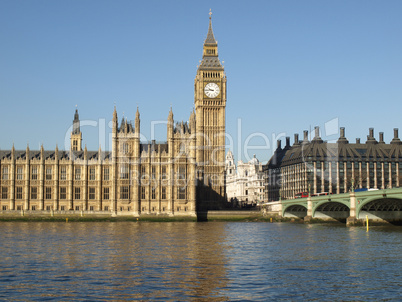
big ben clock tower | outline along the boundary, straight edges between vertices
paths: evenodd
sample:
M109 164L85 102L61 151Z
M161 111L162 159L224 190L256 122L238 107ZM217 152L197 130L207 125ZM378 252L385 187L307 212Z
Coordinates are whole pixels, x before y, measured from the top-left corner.
M197 147L196 158L198 169L198 178L200 182L199 194L198 198L210 208L217 207L225 197L225 118L226 96L226 76L222 65L218 57L218 46L213 33L211 17L212 13L210 12L208 33L203 46L203 58L198 68L195 80L195 98Z

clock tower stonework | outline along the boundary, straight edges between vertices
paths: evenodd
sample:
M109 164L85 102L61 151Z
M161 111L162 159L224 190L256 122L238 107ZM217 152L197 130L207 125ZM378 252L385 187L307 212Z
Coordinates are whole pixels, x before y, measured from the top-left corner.
M210 12L208 33L203 46L203 58L198 68L195 80L195 95L196 125L196 148L197 176L199 185L197 197L200 207L210 209L219 208L225 199L225 118L226 96L226 77L224 68L218 57L218 46L212 30L211 12Z

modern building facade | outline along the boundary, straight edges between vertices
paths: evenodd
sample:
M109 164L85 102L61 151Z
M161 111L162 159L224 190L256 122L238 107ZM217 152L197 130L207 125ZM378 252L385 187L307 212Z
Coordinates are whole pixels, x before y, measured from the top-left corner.
M290 146L290 137L286 138L286 146L282 149L280 142L273 156L264 168L266 180L266 198L270 201L295 198L296 194L302 192L310 192L310 194L336 194L343 193L358 189L381 189L399 187L402 181L401 177L402 173L401 163L402 159L402 143L398 136L398 129L394 129L394 137L390 143L385 143L383 132L379 132L379 141L374 136L374 128L369 128L369 134L365 143L361 143L360 139L356 139L356 143L350 143L345 136L345 129L340 127L340 136L336 143L324 142L319 135L319 128L315 127L315 137L309 142L308 131L304 131L304 138L301 142L295 133L294 145Z
M237 164L237 168L234 162L234 158L232 152L228 151L226 158L226 189L228 201L232 202L233 205L242 207L246 206L255 205L264 201L264 174L262 169L262 165L255 156L250 161L246 163L240 160Z
M15 150L13 145L11 150L0 151L0 210L5 211L93 211L110 212L114 215L128 215L159 214L195 216L198 208L218 208L225 198L225 119L226 97L226 77L224 69L219 60L217 43L212 30L212 23L210 14L208 32L203 48L203 57L195 78L195 110L191 114L188 122L175 123L171 108L167 121L167 141L163 143L150 142L144 143L140 141L140 114L137 107L134 124L123 118L119 126L116 107L113 112L112 151L88 151L86 147L82 148L82 136L78 111L75 112L69 151L59 151L57 145L54 150L45 150L31 151L27 145L26 150Z

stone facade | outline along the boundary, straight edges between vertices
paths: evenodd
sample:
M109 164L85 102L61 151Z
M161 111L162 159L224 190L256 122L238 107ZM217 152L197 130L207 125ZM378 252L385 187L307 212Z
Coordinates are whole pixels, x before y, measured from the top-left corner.
M225 174L224 170L226 86L226 75L218 57L217 44L213 34L210 15L208 34L204 44L203 57L195 79L195 110L191 114L188 122L174 123L172 110L168 113L167 128L167 141L163 143L140 143L140 116L138 108L135 117L134 125L123 118L119 126L116 107L113 112L112 151L88 151L86 147L82 151L82 137L78 112L75 112L69 151L47 150L31 151L28 146L25 150L15 150L13 145L12 150L0 151L0 209L4 211L16 210L33 211L76 211L109 212L115 215L129 215L158 214L195 216L198 208L218 208L225 197Z
M374 129L370 128L366 143L361 143L360 139L356 139L356 143L350 143L345 136L345 128L340 128L340 136L336 143L326 143L319 137L319 128L315 127L315 137L309 142L308 132L304 131L304 140L300 142L296 133L294 144L290 147L290 138L286 138L286 146L282 149L280 142L273 156L264 167L266 182L266 198L270 201L295 198L296 194L302 192L310 192L310 194L337 194L349 192L353 189L382 189L400 187L402 170L401 164L402 158L402 143L398 137L398 129L394 129L394 137L389 144L384 143L383 132L379 133L379 142L374 138Z
M228 200L232 202L234 206L238 206L255 205L264 202L264 174L262 170L262 165L255 156L249 162L245 163L240 160L235 166L233 154L230 150L226 156L226 188Z

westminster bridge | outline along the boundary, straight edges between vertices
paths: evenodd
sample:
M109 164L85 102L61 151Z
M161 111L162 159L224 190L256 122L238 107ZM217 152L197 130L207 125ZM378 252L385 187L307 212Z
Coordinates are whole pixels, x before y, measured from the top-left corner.
M386 221L400 224L402 221L402 188L393 188L391 189L372 190L360 192L354 192L332 195L325 195L287 200L280 200L278 211L282 217L295 217L302 218L307 222L312 219L316 219L346 221L349 226L359 220L366 219L366 215L371 220Z

